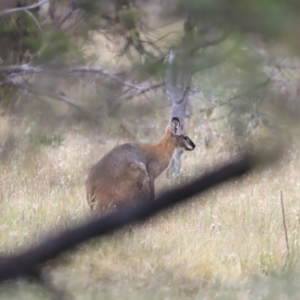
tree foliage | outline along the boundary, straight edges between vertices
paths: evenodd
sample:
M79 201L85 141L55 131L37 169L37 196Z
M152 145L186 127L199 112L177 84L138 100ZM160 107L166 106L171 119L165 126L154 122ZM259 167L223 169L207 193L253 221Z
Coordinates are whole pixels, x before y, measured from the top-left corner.
M108 97L106 108L110 108L108 114L114 113L121 103L131 98L166 84L167 97L173 104L172 113L185 116L191 82L198 80L197 88L205 89L198 75L216 68L221 71L211 79L221 83L217 92L223 96L218 97L210 91L206 95L210 103L207 108L208 111L225 106L230 116L242 117L236 127L240 128L241 121L246 127L250 124L270 125L272 120L269 116L269 109L265 110L266 104L279 102L285 107L290 107L295 111L298 87L295 72L299 68L297 55L299 48L299 21L300 7L296 0L240 1L200 0L176 1L169 0L152 2L139 0L94 1L88 0L74 1L50 0L37 2L33 1L2 2L0 16L1 63L0 70L2 103L11 103L14 95L21 93L44 94L72 105L82 112L86 110L73 100L68 98L65 91L52 92L36 84L37 72L40 76L67 77L93 80L99 88L118 85L118 92ZM86 55L85 47L95 31L109 41L115 41L116 60L123 61L125 56L130 63L120 71L115 69L111 71L107 67L72 69L73 66L92 66L95 56L101 57L101 50L93 55ZM153 38L157 19L161 25L173 22L182 22L181 33L176 39L166 39L170 32ZM154 6L159 8L155 17L149 13ZM84 112L91 117L93 112Z

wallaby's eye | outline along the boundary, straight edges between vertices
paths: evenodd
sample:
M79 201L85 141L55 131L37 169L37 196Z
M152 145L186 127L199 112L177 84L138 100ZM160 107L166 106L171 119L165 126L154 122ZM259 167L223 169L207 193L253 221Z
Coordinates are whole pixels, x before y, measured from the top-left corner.
M186 136L184 136L184 140L188 140L188 137Z

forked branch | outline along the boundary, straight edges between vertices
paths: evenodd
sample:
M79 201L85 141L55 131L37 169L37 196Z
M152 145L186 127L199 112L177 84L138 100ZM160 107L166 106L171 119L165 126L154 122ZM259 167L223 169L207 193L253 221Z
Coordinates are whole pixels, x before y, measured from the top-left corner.
M20 7L16 8L8 9L1 11L0 12L0 16L1 16L14 13L23 11L27 11L38 8L43 5L50 1L48 0L44 0L40 1L35 4L27 6Z

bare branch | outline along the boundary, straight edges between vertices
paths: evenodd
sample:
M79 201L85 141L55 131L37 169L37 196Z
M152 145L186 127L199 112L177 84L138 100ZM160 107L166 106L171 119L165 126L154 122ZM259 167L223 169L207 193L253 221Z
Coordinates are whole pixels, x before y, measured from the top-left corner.
M131 95L121 98L121 101L124 102L138 96L142 95L151 90L153 90L163 86L164 84L164 82L160 82L162 83L156 83L146 87L142 90L140 90L140 91L133 95Z
M40 67L34 67L27 64L7 66L0 67L0 73L6 73L11 75L23 73L27 74L31 74L45 72L61 73L65 72L74 73L92 73L101 74L106 76L120 83L125 86L127 86L138 91L143 92L148 89L152 89L152 86L146 86L133 83L122 79L115 74L106 70L102 68L97 67L85 66L72 67L63 69L54 70L50 70L44 69Z
M92 119L97 122L99 122L99 120L93 115L89 112L87 111L76 102L68 97L63 93L57 93L59 94L53 93L47 93L47 95L53 98L56 98L63 102L64 102L69 105L74 107L80 111L82 113L88 117Z
M10 9L4 10L0 12L0 16L1 16L18 12L31 10L40 7L50 1L48 0L42 0L35 4L28 6L21 7Z
M97 117L85 109L73 100L68 97L63 93L47 93L46 95L49 97L58 99L59 100L71 106L76 108L79 111L85 116L94 121L97 123L99 123L99 121ZM46 94L44 93L43 93L44 95Z
M15 86L22 90L25 90L33 94L37 94L47 96L52 98L57 99L75 108L87 117L97 122L98 124L99 120L94 115L86 110L75 101L69 98L63 93L56 93L50 92L46 90L43 90L36 88L33 87L28 84L16 82L13 80L8 81L13 84Z
M80 9L76 9L70 8L60 19L57 23L56 26L59 28L72 16L78 12L80 11Z
M26 73L28 74L39 73L43 71L43 69L39 67L34 67L30 66L27 64L23 64L21 65L17 65L1 66L0 69L0 73L6 73L12 75L10 74L17 73Z
M35 23L37 27L40 31L41 32L43 32L43 30L41 26L35 16L28 10L24 10L33 20Z
M77 246L94 238L106 235L128 224L146 220L161 211L166 209L214 186L236 177L243 175L262 163L271 162L276 158L269 155L265 157L247 156L227 164L219 169L206 174L183 187L172 190L163 194L154 201L144 203L140 202L134 207L128 207L114 212L103 217L92 220L80 226L66 230L60 234L49 237L38 245L30 248L18 254L4 257L0 257L0 282L21 277L31 277L41 265L51 259L53 259L67 251L72 250Z
M120 78L114 74L102 68L85 66L81 66L83 67L72 67L68 69L70 72L77 73L77 72L84 73L84 72L89 73L99 73L104 75L124 85L132 88L137 90L141 90L145 89L145 87L137 85L131 82L126 81Z

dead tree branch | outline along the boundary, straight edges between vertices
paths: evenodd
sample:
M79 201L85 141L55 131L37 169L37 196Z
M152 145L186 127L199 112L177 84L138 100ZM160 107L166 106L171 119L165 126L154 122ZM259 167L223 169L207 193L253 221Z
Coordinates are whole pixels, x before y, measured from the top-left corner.
M91 119L97 122L98 123L99 121L97 117L88 111L86 110L75 101L66 96L64 93L57 93L59 94L53 93L47 93L47 96L58 99L59 100L71 106L76 108L78 110L84 115L90 119Z
M25 91L35 95L41 95L56 99L66 103L66 104L75 108L81 113L85 116L94 121L98 123L99 121L96 117L96 116L86 110L75 101L66 96L65 93L56 93L48 91L43 89L39 89L35 87L33 87L28 84L23 83L15 82L12 80L9 82L21 90L25 90Z
M83 67L72 67L68 69L70 72L75 73L99 73L104 75L122 84L123 85L140 91L145 89L145 87L135 84L131 82L126 81L120 78L116 75L102 68L85 66L81 66Z
M33 20L40 32L43 32L43 30L40 24L37 19L33 14L34 13L32 13L28 10L24 10L24 12L28 14Z
M109 78L118 82L123 85L139 91L143 92L148 89L152 89L151 85L147 86L138 84L124 80L115 74L106 70L102 68L89 66L82 66L74 67L59 69L48 69L37 66L31 66L27 64L20 65L14 65L4 66L0 67L0 73L2 73L13 76L13 75L24 74L48 73L75 73L73 74L80 73L91 73L100 74L109 77Z
M222 183L231 179L239 177L248 172L268 159L268 162L273 161L276 157L268 155L263 159L257 159L257 156L245 156L232 162L228 163L219 169L206 174L183 187L175 189L165 193L152 202L148 202L139 204L135 207L128 207L114 212L103 217L97 218L77 227L68 229L57 235L49 237L36 246L34 246L18 254L0 257L0 282L21 277L30 277L36 274L36 270L44 263L59 256L67 251L74 250L75 247L94 238L103 236L111 233L128 224L144 221L150 217L187 199L214 186Z
M142 90L141 90L134 94L133 95L131 94L127 96L121 98L121 102L124 102L133 98L136 97L140 96L152 90L157 89L160 87L164 86L164 82L159 82L161 83L155 83L146 87Z
M80 11L80 9L76 9L70 8L59 20L56 25L58 29L59 28L69 19L69 18L75 14Z
M24 64L20 65L15 65L1 66L0 69L0 73L4 73L8 75L13 75L21 73L29 74L40 73L44 70L43 69L39 67L33 67L27 64Z
M37 3L32 5L26 6L15 8L4 10L0 12L0 16L1 16L14 13L23 11L27 11L38 8L43 5L50 1L48 0L42 0L44 1L40 1Z

